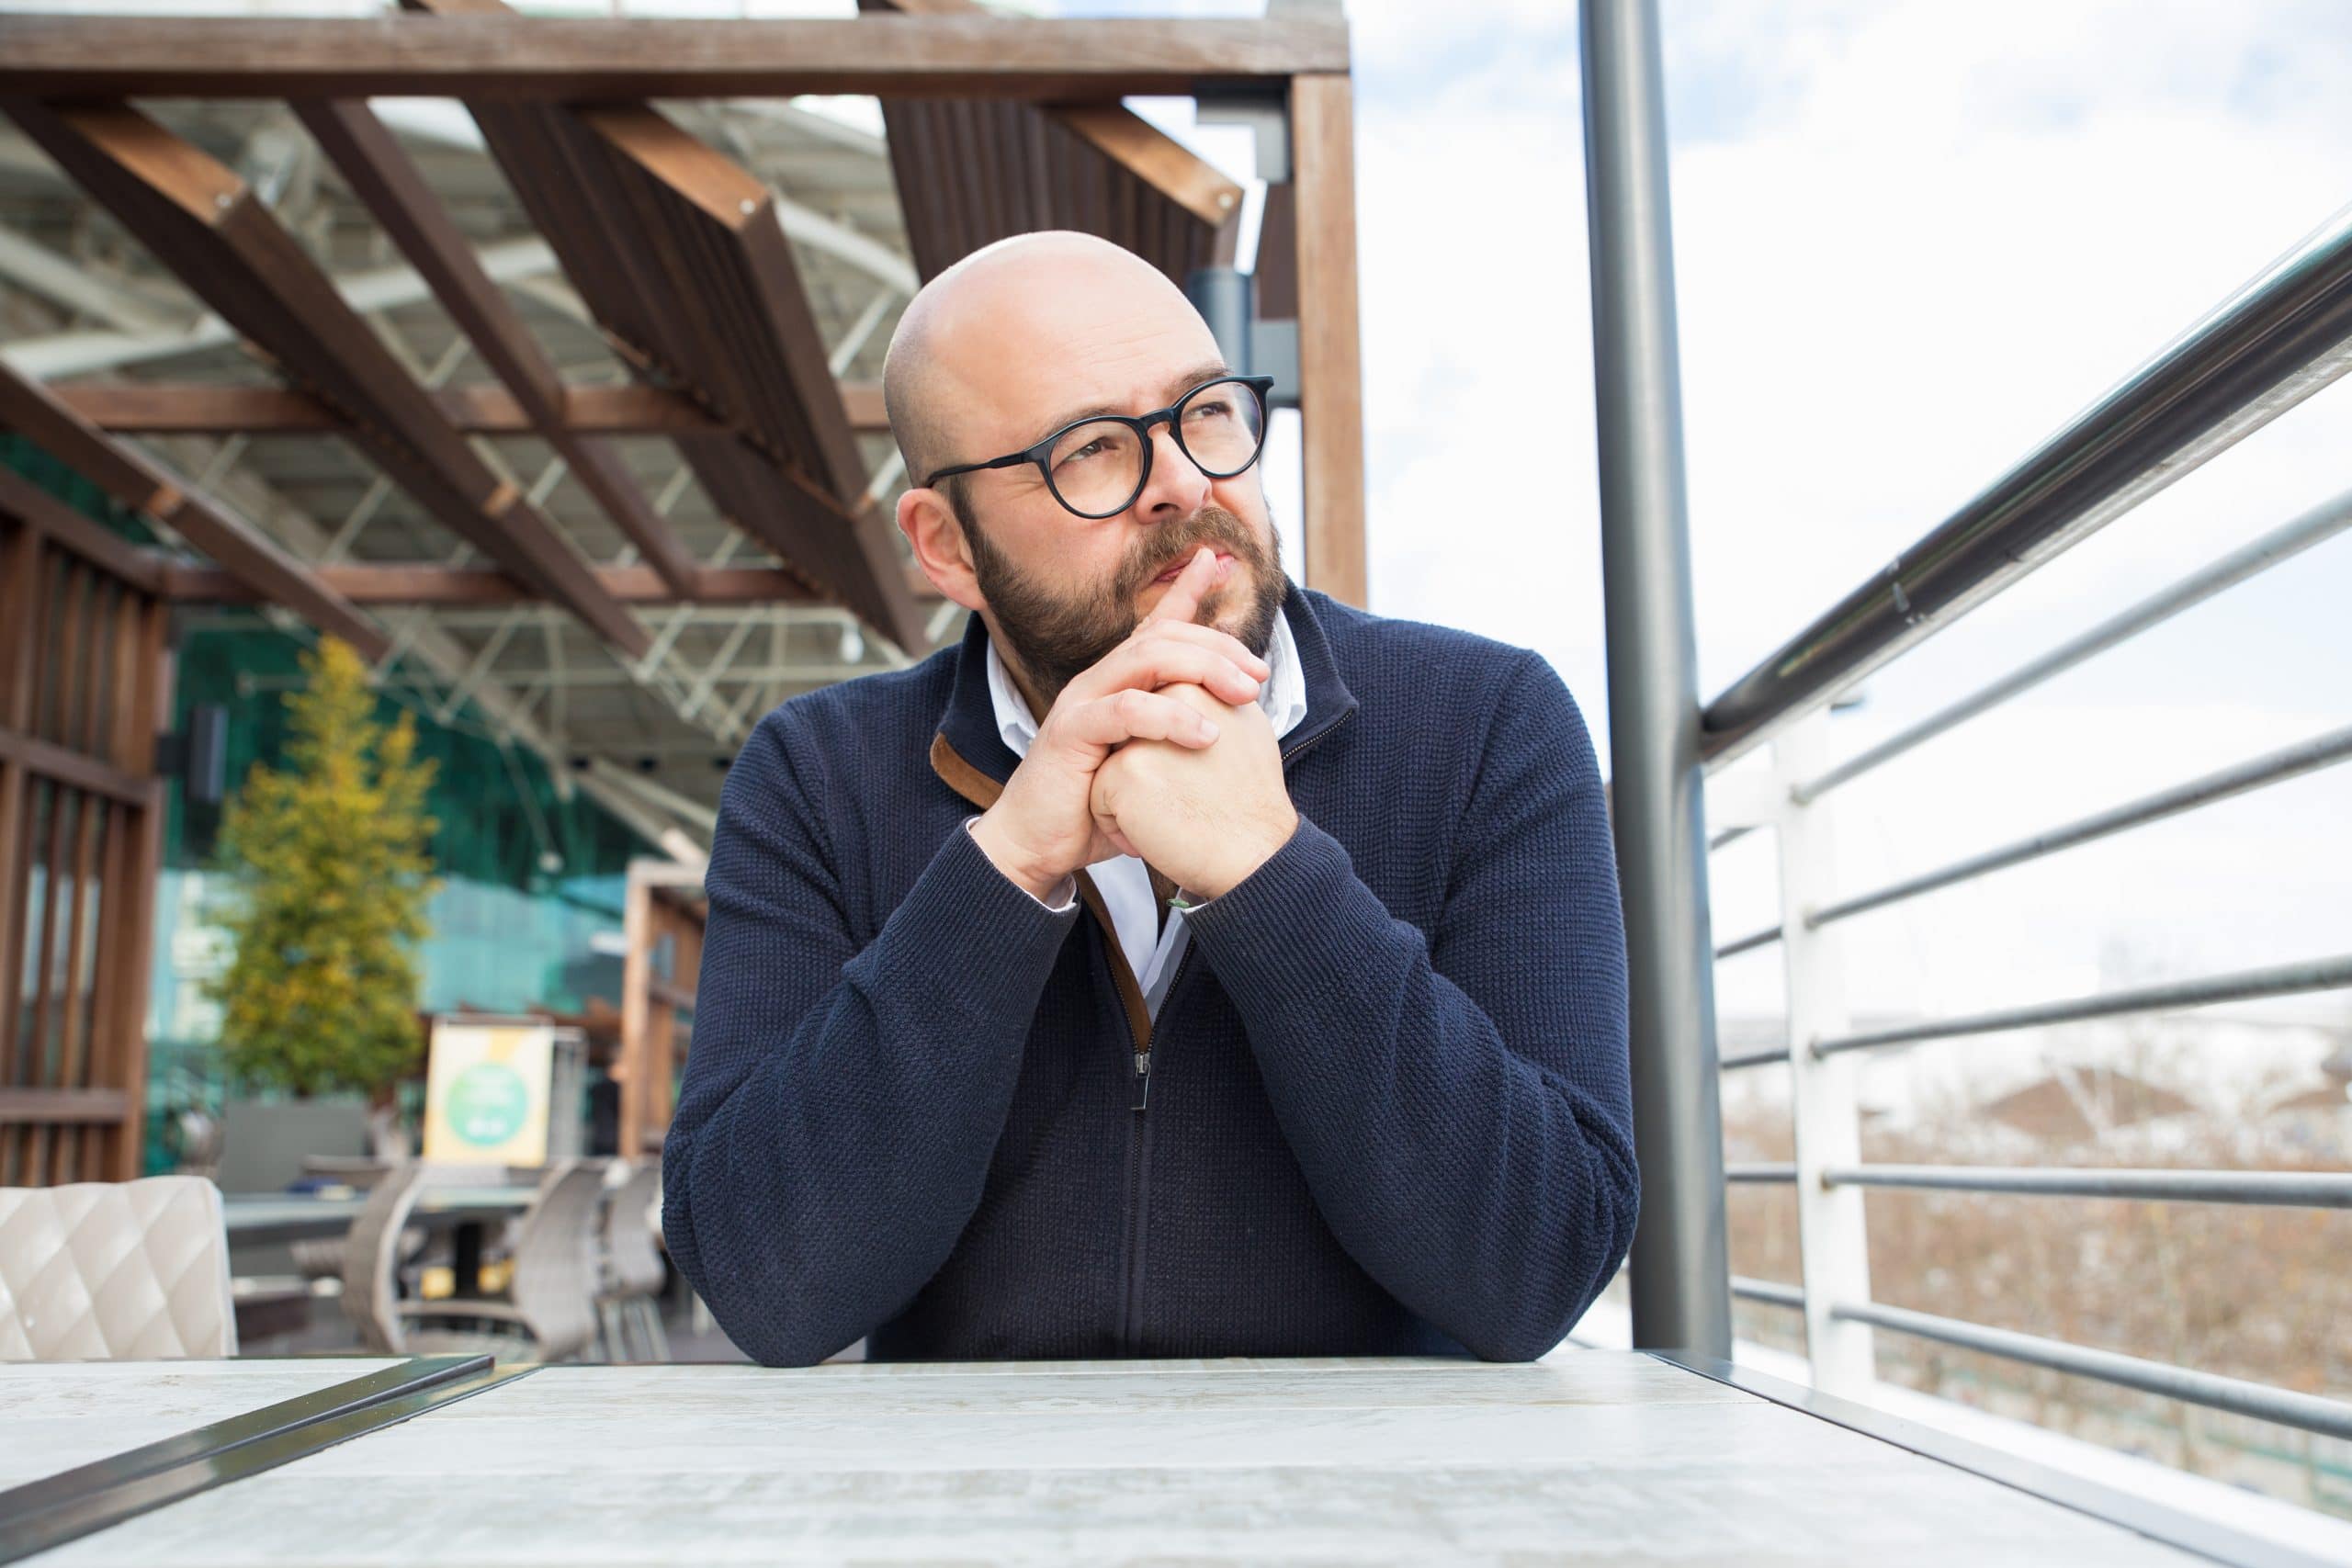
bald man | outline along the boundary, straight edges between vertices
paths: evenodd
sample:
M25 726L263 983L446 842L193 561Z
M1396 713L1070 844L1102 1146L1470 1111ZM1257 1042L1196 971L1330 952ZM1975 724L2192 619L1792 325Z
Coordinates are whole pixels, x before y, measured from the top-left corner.
M911 479L896 518L929 581L972 614L960 648L790 700L763 718L728 776L708 875L709 918L686 1080L663 1150L665 1236L675 1259L736 1344L766 1364L809 1364L865 1339L870 1359L1439 1354L1529 1359L1555 1346L1623 1261L1635 1224L1623 931L1601 786L1580 714L1541 657L1457 631L1372 616L1287 581L1259 477L1267 382L1232 375L1203 320L1164 275L1100 239L1048 232L1001 241L940 274L908 306L887 355L885 400Z

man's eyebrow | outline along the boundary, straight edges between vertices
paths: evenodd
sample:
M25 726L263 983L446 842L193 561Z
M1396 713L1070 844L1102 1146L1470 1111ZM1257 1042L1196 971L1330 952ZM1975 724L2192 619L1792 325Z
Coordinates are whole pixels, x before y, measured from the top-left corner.
M1185 391L1204 382L1233 374L1220 357L1194 367L1171 378L1165 385L1164 395L1171 400ZM1057 432L1080 421L1107 415L1124 414L1125 410L1107 405L1095 405L1069 412L1048 425L1048 432Z

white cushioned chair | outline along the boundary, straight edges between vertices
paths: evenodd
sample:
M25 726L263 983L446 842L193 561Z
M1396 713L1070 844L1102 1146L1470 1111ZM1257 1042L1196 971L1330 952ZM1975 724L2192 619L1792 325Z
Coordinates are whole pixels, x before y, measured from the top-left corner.
M163 1176L121 1183L84 1183L40 1189L0 1189L0 1360L149 1359L232 1357L237 1348L227 1239L220 1190L200 1177Z

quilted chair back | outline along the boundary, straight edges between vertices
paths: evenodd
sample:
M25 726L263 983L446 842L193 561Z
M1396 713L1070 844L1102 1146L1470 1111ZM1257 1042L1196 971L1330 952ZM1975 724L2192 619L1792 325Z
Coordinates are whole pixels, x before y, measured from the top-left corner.
M666 1278L663 1259L651 1218L662 1175L658 1162L643 1161L634 1167L625 1181L613 1192L605 1215L607 1292L617 1296L653 1295L662 1290Z
M232 1357L237 1348L226 1230L220 1190L209 1180L191 1176L164 1176L120 1183L85 1183L38 1189L0 1189L0 1360L139 1359Z
M562 1161L549 1168L533 1204L517 1227L511 1297L537 1341L540 1359L560 1359L587 1346L597 1331L594 1303L598 1292L597 1225L604 1192L605 1159Z

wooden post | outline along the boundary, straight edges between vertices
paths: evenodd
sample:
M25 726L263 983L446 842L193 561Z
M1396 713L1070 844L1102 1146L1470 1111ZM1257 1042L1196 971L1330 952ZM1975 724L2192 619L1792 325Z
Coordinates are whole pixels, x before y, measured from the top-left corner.
M129 874L108 892L129 906L120 942L120 1013L116 1021L120 1052L119 1072L110 1081L122 1086L128 1097L123 1117L117 1128L110 1164L112 1180L131 1180L141 1175L148 1062L146 1026L157 880L159 876L165 812L164 783L153 776L158 738L171 719L174 666L168 637L169 605L159 598L145 603L141 617L137 677L140 683L129 755L121 760L127 770L147 779L147 799L135 812L129 840Z
M1351 78L1341 73L1294 76L1289 91L1295 220L1299 373L1303 420L1305 582L1351 604L1364 605L1367 596L1364 510L1365 488Z
M628 870L624 906L624 966L621 1005L621 1091L617 1152L622 1158L635 1159L639 1155L649 1110L650 1075L650 1020L652 947L655 942L651 885L646 871L650 863L634 859Z

